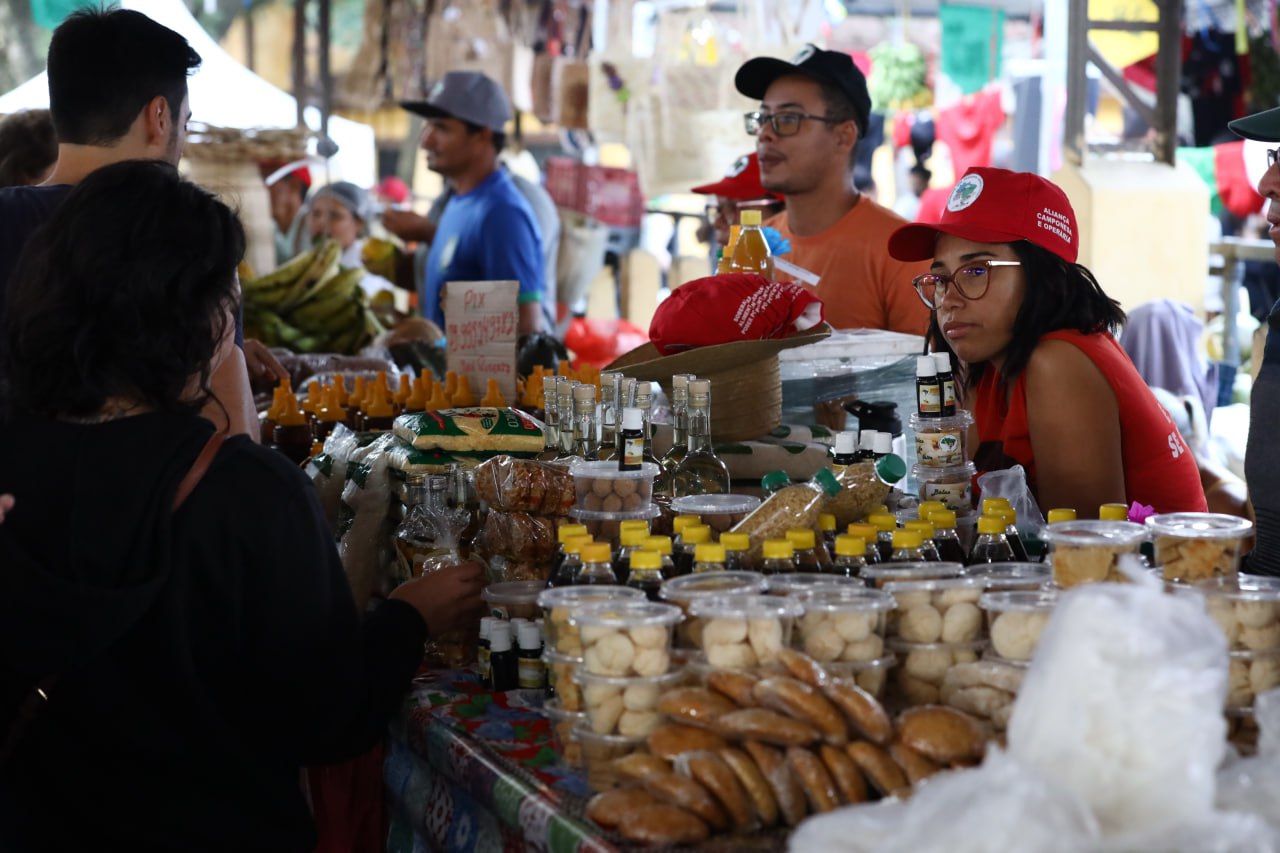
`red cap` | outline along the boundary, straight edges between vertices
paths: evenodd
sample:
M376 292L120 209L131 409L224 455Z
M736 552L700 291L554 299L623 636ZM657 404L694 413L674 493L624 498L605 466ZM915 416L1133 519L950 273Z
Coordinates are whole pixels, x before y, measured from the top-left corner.
M721 181L692 188L693 193L713 195L742 200L750 200L775 197L761 185L759 165L757 154L752 152L737 159Z
M396 176L386 176L379 183L375 189L376 194L387 201L394 204L402 204L408 201L410 197L410 191L408 186L403 180Z
M977 167L969 169L952 190L937 224L915 223L901 227L891 235L888 244L889 254L899 261L918 261L932 259L937 236L947 234L982 243L1008 243L1025 240L1046 250L1071 263L1078 259L1079 235L1075 214L1065 194L1058 186L1034 174L994 168Z

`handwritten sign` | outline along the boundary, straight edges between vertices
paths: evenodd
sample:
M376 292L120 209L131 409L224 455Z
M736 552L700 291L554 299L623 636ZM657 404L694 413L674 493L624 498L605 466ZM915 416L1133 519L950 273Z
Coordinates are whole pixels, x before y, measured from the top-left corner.
M516 402L516 344L518 333L518 281L454 281L447 284L444 313L447 339L447 368L461 376L466 376L477 403L485 393L488 379L495 379L500 392L510 406Z

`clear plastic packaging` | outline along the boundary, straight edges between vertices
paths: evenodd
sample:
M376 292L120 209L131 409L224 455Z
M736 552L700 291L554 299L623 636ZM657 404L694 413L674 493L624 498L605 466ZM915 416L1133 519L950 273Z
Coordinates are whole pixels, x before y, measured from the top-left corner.
M1026 665L992 657L989 652L984 658L974 662L957 664L947 671L940 689L940 700L944 704L989 721L996 730L1006 730L1018 691L1026 672Z
M955 511L958 515L971 512L973 507L972 482L977 472L976 466L971 462L966 462L961 465L949 467L929 467L918 463L912 466L912 473L917 485L921 501L941 501L947 508Z
M683 649L700 648L700 639L703 620L689 615L690 603L699 598L735 594L763 594L768 588L768 581L761 573L742 571L726 571L675 577L664 582L659 592L661 598L680 607L685 614L685 618L677 627L677 647Z
M543 629L546 646L560 653L581 659L583 651L580 633L572 621L572 614L583 605L617 600L640 601L645 599L643 591L627 587L598 585L594 586L569 586L546 589L539 594L537 601L543 612Z
M895 606L890 596L875 590L863 589L829 589L812 591L795 597L804 611L796 627L793 644L820 664L837 662L864 663L881 658L884 654L884 639L888 612Z
M619 470L618 463L611 461L575 461L570 469L575 485L577 508L585 511L613 513L637 512L648 508L652 502L653 483L659 471L659 465L645 461L638 470Z
M784 487L769 497L731 530L750 534L752 546L748 556L748 560L760 560L764 540L785 538L787 530L799 527L812 529L816 527L819 515L823 512L826 499L838 493L841 487L830 470L823 468L808 482Z
M966 450L968 429L974 422L971 414L961 409L954 417L922 417L918 414L912 414L909 421L914 437L917 462L919 466L929 468L945 468L963 465L967 458Z
M1252 534L1253 523L1245 519L1225 514L1185 512L1151 516L1145 521L1154 538L1156 564L1162 567L1163 576L1166 581L1195 583L1215 576L1229 576L1237 574L1241 549L1244 543Z
M700 647L709 665L725 668L750 668L774 661L782 649L788 646L794 622L803 612L802 606L793 598L762 595L729 595L696 598L690 605L690 615L702 621L699 637Z
M501 454L482 463L475 470L476 491L480 499L487 503L491 511L531 513L537 515L564 516L575 505L576 497L574 480L566 467L532 460L518 459Z
M579 629L583 646L583 669L594 674L613 676L655 676L667 673L671 667L672 630L684 615L678 607L645 601L611 601L584 605L571 615L571 623Z
M545 582L537 581L512 581L488 585L480 594L489 607L490 615L503 619L525 618L531 620L537 619L539 615L538 597L545 588Z
M897 662L896 656L891 653L887 653L875 659L861 662L831 662L823 665L824 670L830 678L851 678L859 686L877 698L883 697L890 673Z
M1227 710L1238 711L1253 707L1255 697L1280 686L1280 647L1264 651L1233 651L1229 653L1228 675Z
M550 563L555 556L559 546L556 519L549 516L532 515L526 512L505 512L491 510L486 516L475 543L477 548L486 555L519 562Z
M891 673L890 679L898 697L905 705L912 706L937 704L941 702L941 690L948 673L956 666L976 662L987 644L982 641L963 643L916 643L890 638L886 645L899 661Z
M648 521L656 518L662 513L658 507L652 506L640 510L631 512L593 512L576 508L570 511L570 516L588 529L588 533L597 541L608 542L615 550L620 544L621 525L625 521Z
M983 579L984 587L989 591L1037 591L1052 583L1052 574L1050 566L1042 563L1030 562L1004 562L1002 563L990 563L969 568L967 576Z
M905 465L897 456L874 462L861 462L846 466L834 465L833 472L841 490L826 500L822 512L832 514L835 518L837 527L842 529L864 517L877 506L883 503L891 488L891 484L898 482L905 473Z
M582 691L588 726L595 734L634 737L647 736L662 723L662 718L657 709L659 698L666 691L680 684L685 679L685 672L678 670L654 677L621 677L597 675L580 668L574 676Z
M1205 610L1225 635L1230 649L1234 651L1265 651L1280 648L1280 578L1247 575L1217 577L1202 582L1192 587L1196 594L1204 595ZM1180 593L1187 594L1183 588Z
M575 727L588 725L586 711L570 711L563 708L559 698L550 698L542 705L542 713L550 720L553 737L553 748L562 755L565 763L576 766L581 764L580 746L572 741L572 732Z
M687 514L700 516L702 522L718 533L725 532L740 522L761 503L761 499L747 495L722 494L687 495L671 500L671 509L678 514Z
M884 563L866 566L862 571L862 576L868 586L882 588L889 583L945 579L965 576L967 572L964 564L952 562L921 561L912 562Z
M1009 661L1024 662L1030 660L1057 603L1057 594L1053 592L1012 591L1008 592L988 592L982 595L978 603L979 608L986 614L988 632L992 650L998 657Z
M895 608L889 615L888 636L914 643L967 643L985 639L985 627L977 604L983 592L983 581L973 578L951 578L938 580L887 583L885 590L894 598Z
M573 677L581 664L582 659L558 653L548 648L543 652L543 661L546 665L548 686L556 695L563 710L571 712L584 712L583 701L580 688Z
M1090 520L1080 520L1047 525L1041 532L1041 537L1049 546L1054 583L1061 588L1070 588L1083 583L1107 581L1122 582L1129 580L1118 566L1119 557L1128 554L1138 554L1141 544L1147 539L1147 530L1141 525L1129 522Z
M646 738L596 734L589 727L579 726L572 731L572 740L580 748L581 767L585 772L588 784L593 791L604 791L621 785L625 780L614 764L616 760L629 755L646 752Z
M865 590L865 585L860 578L823 573L805 572L794 572L796 573L771 575L768 579L768 593L775 595L788 596L799 595L820 590L859 589Z

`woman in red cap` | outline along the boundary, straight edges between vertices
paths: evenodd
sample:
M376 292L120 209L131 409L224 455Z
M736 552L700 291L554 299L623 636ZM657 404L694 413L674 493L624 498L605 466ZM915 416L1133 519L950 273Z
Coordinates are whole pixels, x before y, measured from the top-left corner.
M1041 509L1071 507L1082 517L1095 517L1101 503L1137 502L1163 512L1205 510L1206 504L1196 464L1171 418L1156 399L1113 336L1126 317L1117 302L1106 295L1089 270L1077 263L1079 234L1073 209L1062 189L1037 175L990 168L971 168L954 188L938 223L905 225L890 237L889 254L901 261L933 260L932 269L912 283L932 313L930 339L938 351L951 351L977 431L975 462L980 473L1022 464Z

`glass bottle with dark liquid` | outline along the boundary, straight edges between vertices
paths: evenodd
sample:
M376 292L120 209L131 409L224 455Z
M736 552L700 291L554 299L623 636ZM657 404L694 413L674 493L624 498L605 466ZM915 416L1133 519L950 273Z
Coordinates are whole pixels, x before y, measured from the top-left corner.
M945 562L967 563L968 555L959 540L956 529L956 514L954 510L944 509L929 512L929 519L934 525L934 533L933 540L941 560Z
M582 547L581 552L582 565L575 580L575 585L618 585L618 580L612 569L610 546L606 543L593 543Z
M591 536L574 536L567 539L564 546L565 552L565 557L550 579L548 586L553 587L570 586L578 583L578 577L583 567L583 561L581 555L582 549L594 542Z
M650 601L659 601L659 591L663 582L661 555L654 551L646 550L634 550L629 557L629 572L626 586L643 591Z

